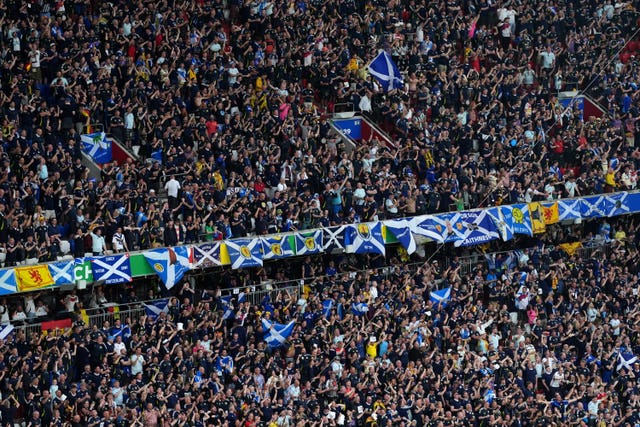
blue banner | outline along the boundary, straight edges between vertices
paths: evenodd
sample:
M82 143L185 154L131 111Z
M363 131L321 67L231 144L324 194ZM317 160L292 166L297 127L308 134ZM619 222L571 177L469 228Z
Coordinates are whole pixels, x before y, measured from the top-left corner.
M11 269L4 270L0 271L0 295L6 295L13 294L17 292L17 284L15 274L15 270L11 268Z
M349 119L334 119L333 123L336 129L337 129L343 134L354 140L358 141L362 139L362 118L351 118Z
M105 132L98 132L96 133L80 135L83 146L83 151L89 155L96 163L101 164L107 163L112 161L112 154L111 141L107 139Z
M193 246L194 268L198 267L202 267L221 266L222 264L221 260L220 253L221 242L213 242L211 243L207 243L196 246Z
M507 210L506 215L503 211L502 206L487 209L487 213L493 222L497 229L503 241L507 241L513 239L514 235L513 224L513 220L512 215L510 210Z
M533 232L530 213L527 204L515 204L508 206L502 206L501 210L506 222L512 221L511 222L514 234L521 234L531 236L533 236Z
M115 284L131 282L132 280L131 269L129 259L129 253L120 255L96 257L91 259L93 277L94 281L102 281L106 284Z
M187 271L191 270L191 261L192 259L190 247L175 247L173 248L166 248L154 249L144 252L144 256L151 267L158 275L167 289L170 289L178 283Z
M568 199L562 200L558 200L559 221L581 219L581 201L578 199Z
M345 247L345 232L346 226L339 226L335 227L328 227L322 229L323 235L323 250L329 253L336 252L340 252L344 251Z
M263 266L262 249L262 241L259 239L235 239L225 242L231 262L231 265L233 269L245 268Z
M317 230L309 232L303 232L295 233L295 247L296 255L308 255L322 252L323 248L323 234L322 230Z
M385 221L384 224L388 232L391 232L405 249L406 249L408 254L413 254L416 250L416 242L413 236L412 229L416 223L415 218L406 218L408 219L391 220Z
M287 258L294 255L294 250L291 246L290 241L290 235L284 236L277 236L261 237L263 253L263 259L266 260Z
M69 261L65 261L48 264L48 268L55 283L55 286L60 286L75 283L75 277L74 273L75 265L75 260L71 260Z
M585 219L592 218L598 218L607 216L605 213L606 209L605 200L603 196L592 196L588 197L581 198L581 218Z
M500 238L498 229L485 209L480 211L460 212L454 227L462 232L455 232L457 237L454 243L455 247L478 245Z
M346 229L345 244L348 253L357 253L361 254L366 253L375 253L385 255L385 245L382 233L382 223L378 222L379 223L362 223L355 225L348 225Z

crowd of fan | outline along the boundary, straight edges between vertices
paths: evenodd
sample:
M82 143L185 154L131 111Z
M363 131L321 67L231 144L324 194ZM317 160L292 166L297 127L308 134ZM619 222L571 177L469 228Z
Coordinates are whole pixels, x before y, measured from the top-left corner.
M121 251L402 216L505 203L637 188L637 67L635 57L623 49L635 43L636 3L565 2L555 5L542 2L449 1L438 5L425 2L304 1L152 2L144 0L135 5L124 2L6 2L1 5L2 177L0 181L0 241L6 253L6 264L52 260L70 251L75 255ZM98 180L91 180L81 160L80 133L93 123L104 124L108 132L154 161L106 164ZM349 103L368 113L393 136L395 147L374 139L360 142L352 152L334 136L324 113L338 103ZM365 67L381 48L389 51L404 74L405 87L385 94ZM584 88L610 114L602 120L580 121L579 111L559 105L557 91ZM169 203L159 196L167 190Z
M543 236L536 247L493 257L462 273L460 259L450 258L447 266L431 259L415 268L392 256L389 267L353 272L347 265L307 258L302 270L314 270L307 281L308 291L300 295L283 291L254 305L237 294L230 300L221 299L218 289L194 289L188 282L175 288L167 309L156 318L123 319L90 328L78 321L71 330L28 336L17 330L0 343L0 413L3 427L23 419L26 426L246 426L250 427L337 426L632 426L640 425L639 363L620 364L620 354L640 355L637 262L640 231L636 218L626 218L599 228L615 239L608 245L570 255L552 244L553 234ZM295 319L295 329L283 346L267 348L262 318L284 325ZM435 303L429 293L451 286L451 297L446 305ZM353 311L352 304L368 304L366 313ZM63 302L71 312L77 299ZM577 228L568 234L582 235Z

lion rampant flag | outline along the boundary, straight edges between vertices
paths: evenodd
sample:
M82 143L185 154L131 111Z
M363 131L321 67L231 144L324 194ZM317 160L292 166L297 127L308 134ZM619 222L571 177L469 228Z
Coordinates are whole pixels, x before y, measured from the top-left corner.
M559 207L557 201L548 206L541 206L542 210L543 220L544 218L545 225L551 225L559 222Z
M19 267L15 269L18 288L20 292L24 292L36 290L52 286L55 282L47 266L45 265L33 265L35 266Z

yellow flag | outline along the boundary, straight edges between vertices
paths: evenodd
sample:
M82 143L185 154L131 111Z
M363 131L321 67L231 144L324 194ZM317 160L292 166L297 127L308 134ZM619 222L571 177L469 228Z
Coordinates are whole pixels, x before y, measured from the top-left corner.
M46 265L33 265L35 266L19 267L15 269L18 288L21 292L36 290L48 287L54 284L54 281L50 272Z
M80 314L81 314L81 318L87 327L89 326L89 322L90 320L88 315L86 311L86 309L81 309Z
M537 234L544 233L546 229L546 225L544 219L542 210L542 206L537 202L529 203L529 209L531 220L533 234Z
M582 247L582 246L581 242L573 242L569 243L563 243L559 245L559 248L566 252L568 255L572 256L576 253L578 249Z
M559 222L559 209L557 201L548 206L542 206L542 211L544 223L548 225L554 224Z

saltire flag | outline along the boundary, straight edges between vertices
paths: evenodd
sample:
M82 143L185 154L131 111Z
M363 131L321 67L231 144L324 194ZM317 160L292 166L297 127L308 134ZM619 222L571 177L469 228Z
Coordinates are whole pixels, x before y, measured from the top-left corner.
M24 292L46 288L54 284L53 278L47 266L45 265L36 265L32 266L15 268L16 279L19 291Z
M447 287L440 290L430 292L430 301L435 305L444 308L447 306L451 298L451 287Z
M491 404L495 398L496 396L495 391L491 388L489 388L485 391L484 396L484 400L489 403Z
M85 134L81 135L81 141L83 145L83 149L96 163L101 164L107 163L112 161L112 152L111 141L108 140L104 132L98 132L90 134Z
M621 351L618 353L618 357L617 372L624 368L631 372L634 371L633 364L639 359L633 353L626 351Z
M121 336L123 340L128 340L131 336L131 330L129 326L130 325L125 325L120 328L114 328L110 331L111 333L109 337L109 338L114 340L119 336Z
M233 319L235 318L235 313L233 309L232 298L229 294L228 296L222 296L218 298L219 304L219 308L224 311L222 318L222 320Z
M60 286L75 283L74 273L75 267L75 259L70 261L65 261L47 264L48 268L56 286Z
M603 206L604 214L608 217L619 216L627 214L632 213L629 204L629 194L626 192L621 192L610 195L605 195L604 198L604 208Z
M290 235L284 235L282 236L277 236L261 237L263 253L263 260L280 259L294 256L294 248L291 246Z
M272 314L275 312L275 309L272 303L271 304L271 299L269 295L267 293L261 302L261 305L264 311L269 313Z
M162 313L169 314L169 308L168 304L169 302L169 298L164 298L166 299L161 299L153 301L147 303L143 303L144 308L146 316L154 320L158 318Z
M560 218L559 213L559 208L557 200L549 205L543 204L542 209L543 219L546 225L550 225L558 223Z
M388 92L392 90L401 88L403 85L403 80L400 71L389 53L383 50L375 57L368 67L369 73L375 77L384 91Z
M18 292L15 272L14 269L6 269L4 270L0 270L0 295L6 295L13 294Z
M439 243L444 243L450 233L454 234L450 221L451 215L449 214L445 214L443 215L427 215L414 218L410 222L410 227L414 238L418 236L422 237L428 241L433 241ZM416 243L420 243L417 240Z
M626 204L629 208L629 212L632 213L640 212L640 193L627 193L626 200Z
M221 266L222 264L220 253L221 242L214 242L212 243L207 243L199 245L193 247L194 268L200 268L216 266Z
M269 348L276 348L284 345L287 339L292 335L295 324L295 320L293 320L287 324L281 324L270 321L266 319L262 319L262 326L264 330L264 339Z
M455 225L462 224L462 231L457 239L454 243L455 247L460 247L483 244L496 239L500 238L497 227L485 210L478 211L462 212L459 215L459 222Z
M126 254L107 256L103 256L91 258L92 272L94 281L100 281L106 284L116 284L132 282L132 278L129 254L125 253Z
M412 233L412 224L417 218L406 218L408 219L388 220L384 222L385 227L394 235L406 251L409 256L416 251L417 245Z
M362 316L366 314L369 310L368 304L363 302L358 302L360 303L353 303L351 307L351 313L357 316Z
M347 226L345 240L346 249L348 253L359 253L357 254L370 253L385 254L385 245L382 233L382 225L381 221L376 223L363 223Z
M236 239L225 241L233 269L260 267L263 265L262 252L262 241L258 238L253 239Z
M584 197L581 199L581 218L598 218L607 216L606 213L606 204L605 200L603 196L594 196L590 197Z
M544 217L541 204L538 202L533 202L528 205L531 218L532 228L533 233L536 234L544 233L546 229L546 225L544 219Z
M580 199L563 199L558 201L559 221L582 219L581 210L581 203Z
M338 303L337 306L337 314L341 321L342 320L343 320L345 316L344 311L344 307L343 303Z
M499 207L494 207L487 210L487 213L493 222L498 231L499 234L503 241L507 241L513 239L514 232L513 227L513 219L511 214L511 210L505 209L501 206L497 206Z
M328 299L323 301L322 306L322 310L323 316L327 319L331 317L331 313L334 306L334 301L330 299Z
M173 288L191 268L191 252L189 247L184 247L164 248L154 249L143 252L145 258L151 267L161 279L167 289Z
M5 340L9 334L11 334L15 328L14 327L14 326L10 324L8 324L0 326L0 338L1 340Z
M316 230L311 232L300 232L294 234L295 242L295 249L296 255L307 255L314 254L322 252L324 246L323 243L323 234L322 230Z
M344 251L345 247L345 232L346 226L342 225L342 226L331 227L327 227L322 229L323 237L323 251L330 253L335 253Z

